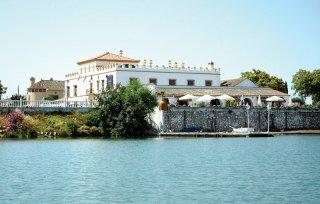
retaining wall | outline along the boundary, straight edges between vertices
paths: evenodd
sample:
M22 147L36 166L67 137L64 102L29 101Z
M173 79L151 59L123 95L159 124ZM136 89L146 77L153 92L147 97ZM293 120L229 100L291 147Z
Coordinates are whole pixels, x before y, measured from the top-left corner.
M163 128L165 132L171 131L174 132L206 131L211 132L222 132L231 130L231 127L247 127L247 110L244 108L235 108L231 109L225 108L204 108L182 107L169 107L171 108L163 113ZM271 109L270 114L270 131L292 130L315 129L320 129L320 110L290 109ZM268 113L266 108L251 108L249 111L249 121L250 127L253 127L257 131L267 131L268 117Z

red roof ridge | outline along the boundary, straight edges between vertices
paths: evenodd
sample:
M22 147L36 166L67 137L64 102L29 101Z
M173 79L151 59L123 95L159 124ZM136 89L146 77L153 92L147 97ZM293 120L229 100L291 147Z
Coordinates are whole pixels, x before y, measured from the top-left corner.
M77 62L78 65L85 64L83 63L88 63L94 61L103 61L120 62L138 63L141 61L132 58L126 57L122 55L118 55L113 53L107 52L106 53L84 60Z

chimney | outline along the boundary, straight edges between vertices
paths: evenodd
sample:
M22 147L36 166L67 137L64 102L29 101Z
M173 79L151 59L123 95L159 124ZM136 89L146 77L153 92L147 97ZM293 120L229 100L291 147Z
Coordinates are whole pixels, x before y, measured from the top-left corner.
M31 86L35 84L35 79L36 78L32 77L30 79Z
M50 78L50 81L53 81L53 78Z
M122 48L119 52L119 55L122 56L123 56L123 52Z
M208 68L210 69L214 69L214 62L212 61L211 60L208 64Z

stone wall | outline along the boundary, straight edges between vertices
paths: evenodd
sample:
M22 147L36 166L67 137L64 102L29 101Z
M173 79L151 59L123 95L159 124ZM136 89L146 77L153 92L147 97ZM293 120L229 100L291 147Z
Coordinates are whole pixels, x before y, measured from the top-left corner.
M20 108L8 107L0 107L0 114L6 114L10 112L15 111L16 109L20 110L24 113L29 114L41 114L52 113L56 113L67 114L77 112L86 113L92 111L90 110L95 110L92 108L85 108L81 107L77 108L73 108L55 107L24 107Z
M192 131L200 131L219 132L231 130L231 127L247 127L247 110L244 108L234 108L230 109L226 108L204 108L182 107L171 107L169 110L164 112L163 117L163 128L165 132L171 131L175 132ZM270 116L270 131L292 130L307 129L320 129L320 110L285 109L271 109ZM253 127L257 131L267 131L268 112L267 112L266 108L251 108L249 111L249 121L250 127Z

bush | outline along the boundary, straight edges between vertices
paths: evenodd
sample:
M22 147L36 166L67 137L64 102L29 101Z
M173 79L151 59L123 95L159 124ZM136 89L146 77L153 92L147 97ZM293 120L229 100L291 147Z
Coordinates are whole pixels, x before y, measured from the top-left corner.
M12 112L8 114L6 121L6 132L12 132L10 133L17 132L18 132L24 129L25 129L26 124L25 121L25 116L20 112Z
M68 120L70 121L67 121L66 126L67 124L67 132L68 136L72 137L76 137L78 136L78 132L79 124L76 122L72 120Z
M154 111L157 104L157 99L155 95L151 91L148 87L140 84L137 80L133 80L129 85L125 87L121 86L117 86L116 88L109 89L102 95L98 96L98 100L101 105L99 113L99 121L105 136L114 138L123 137L141 137L146 135L148 128L147 116Z
M94 126L98 127L100 125L100 121L99 118L100 114L99 111L94 111L85 115L85 123L86 125L91 127Z
M27 135L29 139L35 139L39 136L38 135L37 131L33 129L29 129L27 132Z

